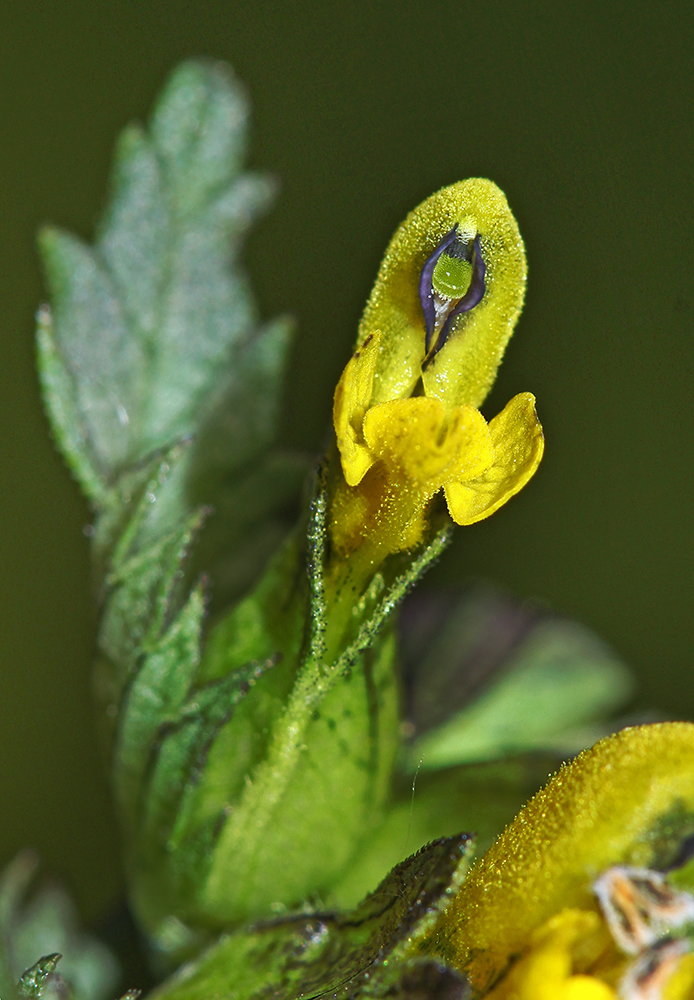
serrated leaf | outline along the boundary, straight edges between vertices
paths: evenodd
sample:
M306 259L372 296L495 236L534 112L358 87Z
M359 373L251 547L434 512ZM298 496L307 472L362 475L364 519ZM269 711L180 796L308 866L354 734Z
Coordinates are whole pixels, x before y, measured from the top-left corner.
M134 828L139 824L139 814L143 807L143 786L150 756L164 719L174 719L184 703L193 683L200 656L200 628L206 604L200 587L192 592L187 601L167 630L145 656L127 691L124 702L120 707L121 719L117 742L113 750L112 776L116 800L127 822Z
M101 227L99 248L110 273L128 323L137 338L151 349L155 349L161 297L165 291L169 245L172 235L170 213L163 182L161 167L155 151L142 128L132 124L122 134L117 143L112 178L112 200Z
M200 888L199 911L219 925L271 912L273 904L295 905L305 897L326 891L344 867L381 814L398 745L398 695L393 668L395 649L391 635L384 634L373 648L354 658L348 671L317 698L310 688L314 673L302 666L284 712L276 719L264 757L258 760L225 819L217 840L208 879ZM225 758L218 754L207 778L211 785L225 764ZM228 744L226 763L236 763ZM299 705L300 695L307 695L305 705Z
M118 760L130 761L123 772L140 805L133 816L134 895L138 913L159 948L186 946L196 926L219 927L271 911L273 904L294 905L311 894L326 892L381 819L399 742L398 690L394 670L395 645L389 621L405 594L450 539L448 528L408 559L397 560L374 580L354 607L341 639L327 639L324 585L326 489L319 476L308 535L309 578L307 587L300 535L283 548L254 591L208 634L202 660L186 676L194 677L189 696L199 708L198 692L209 684L209 713L159 715L164 699L152 691L151 658L141 661L122 704ZM241 691L250 669L271 661L277 665L251 680L254 689ZM165 671L153 678L158 689L166 687ZM151 746L146 773L142 763L146 741ZM130 738L130 708L135 729Z
M220 754L217 770L227 767L227 800L235 805L220 831L208 879L199 898L200 911L220 925L266 911L276 901L291 905L311 894L326 892L381 818L399 741L398 693L394 668L395 646L388 623L405 594L447 543L451 533L445 527L422 549L378 574L354 607L343 634L329 639L323 579L325 555L324 546L327 496L323 479L319 475L308 532L309 606L304 647L292 674L284 663L278 674L293 682L280 693L274 715L255 718L251 731L269 733L257 741L266 748L263 756L233 764L237 774L246 767L249 779L235 799L230 794L232 748L227 744L226 757ZM267 635L277 628L278 604L275 600L259 634ZM220 648L211 634L208 653ZM211 762L209 781L214 784L214 768Z
M139 638L137 645L144 651L137 660L118 710L120 722L113 752L113 777L121 814L125 822L129 867L139 914L152 932L167 934L167 919L175 913L190 917L195 911L197 894L204 884L223 817L233 799L233 785L244 777L227 757L219 762L225 777L220 794L209 794L209 785L216 786L215 767L207 761L224 733L227 748L234 731L234 715L241 701L257 692L263 706L262 675L276 660L264 645L262 657L254 658L253 631L242 627L255 598L250 597L236 612L231 634L236 642L235 668L218 677L208 665L199 669L199 633L204 604L199 590L156 640ZM166 587L170 575L159 553L145 573L140 565L141 557L121 565L121 573L138 586L152 575L157 587L146 586L143 605L152 605L151 594ZM286 576L281 571L276 582L265 583L265 599L275 606L273 585L285 599ZM273 631L261 630L259 638L273 646ZM302 633L303 613L296 617L290 611L289 618ZM274 616L275 629L282 629L281 616ZM172 537L170 551L175 556L176 540ZM290 564L297 558L289 547ZM151 608L144 618L152 620ZM228 655L224 659L225 668L230 664ZM214 660L215 641L210 648Z
M205 711L185 714L184 702L207 681L197 681L204 603L199 585L185 598L197 567L223 576L219 591L228 601L250 582L286 528L278 510L298 493L305 463L271 451L277 421L280 384L289 343L290 325L281 319L260 328L247 282L236 261L242 237L273 192L269 179L241 172L248 106L242 89L223 64L190 62L173 73L147 129L131 125L118 142L110 203L93 247L58 230L47 230L40 241L53 298L53 324L44 309L39 339L47 401L58 442L96 510L92 549L102 585L103 612L99 635L100 656L95 686L112 758L113 779L133 870L142 869L139 836L145 828L163 850L177 822L185 825L182 787L198 765L199 749L223 724L235 681L226 677L209 686ZM220 510L199 560L184 578L183 559L211 504ZM158 755L171 766L165 780L152 762ZM191 844L187 853L200 859L200 844ZM204 822L197 829L208 850ZM242 688L243 662L235 679Z
M210 749L218 732L229 720L237 706L267 670L274 666L273 660L262 663L251 663L224 678L192 691L186 703L168 720L161 724L148 761L149 778L146 797L143 803L143 837L165 838L165 850L174 851L186 836L195 832L188 827L185 800L190 797L196 784L200 781Z
M133 844L134 892L140 915L159 932L159 944L171 932L167 929L177 912L189 917L194 911L197 894L211 863L221 821L229 807L213 798L206 809L193 808L197 789L207 763L207 758L219 733L258 680L274 664L251 664L229 677L192 691L187 702L175 715L161 725L148 757L137 834ZM185 932L184 944L200 936L193 930ZM168 915L161 921L162 912Z
M194 440L188 438L179 459L171 462L165 489L156 489L156 503L150 504L138 541L139 546L147 545L198 506L205 505L215 517L202 545L207 559L196 564L216 580L221 566L234 559L236 546L247 539L249 529L262 534L289 502L295 503L308 468L306 456L288 454L270 448L276 425L278 395L289 331L286 323L278 322L268 326L244 348L244 363L231 368L221 381L216 397L206 401L209 416L201 425ZM239 584L227 597L234 600L252 581L268 558L259 553L244 576L238 567ZM286 514L281 533L287 534Z
M464 835L438 840L398 865L371 896L352 911L341 914L317 912L293 915L260 925L253 929L225 935L213 948L158 989L158 1000L206 1000L211 996L235 996L237 1000L251 1000L271 995L278 1000L292 1000L299 996L315 997L327 994L339 1000L353 1000L369 996L416 997L415 984L429 981L432 990L428 995L455 998L464 996L462 979L439 964L416 958L417 945L438 915L448 906L463 878L468 864L469 839Z
M185 439L170 448L159 451L122 473L111 487L104 492L91 533L92 556L99 579L106 583L106 577L117 572L127 558L156 544L191 515L191 508L177 496L178 503L163 503L164 492L168 498L177 491L170 488L171 480L187 456L192 444L191 439ZM169 516L159 517L159 509L165 505Z
M196 531L200 526L202 515L197 513L149 548L134 555L110 577L111 595L106 605L99 632L99 646L112 665L113 681L108 687L120 702L120 692L137 667L143 653L156 643L172 610L172 601L181 563Z
M174 73L155 112L150 131L131 125L118 142L110 202L94 249L68 234L46 229L40 242L54 303L55 349L62 357L65 377L57 390L70 426L83 422L82 433L62 433L60 439L75 472L87 483L84 466L73 453L81 437L90 440L100 474L111 483L127 468L143 460L145 456L203 428L223 402L243 432L226 440L244 443L244 461L267 445L274 429L278 372L282 367L287 344L286 322L256 333L257 318L246 280L234 262L239 242L254 217L268 202L274 187L268 179L239 173L245 142L247 112L245 96L227 68L219 64L186 63ZM228 456L227 469L236 463Z
M153 119L152 134L176 198L178 214L190 213L212 193L221 188L237 173L244 153L248 103L243 88L232 77L228 65L210 62L190 62L182 65L171 78L162 95Z
M73 236L55 229L46 229L41 233L40 246L51 291L56 342L75 387L75 397L103 476L111 478L114 470L120 470L128 459L136 460L137 425L145 386L145 357L142 344L129 332L112 280L94 253L85 243Z
M37 316L37 361L44 403L48 411L56 443L63 453L75 477L79 481L86 496L94 505L104 504L105 483L97 465L85 423L79 410L76 381L67 370L62 356L55 343L51 312L47 306L42 306Z

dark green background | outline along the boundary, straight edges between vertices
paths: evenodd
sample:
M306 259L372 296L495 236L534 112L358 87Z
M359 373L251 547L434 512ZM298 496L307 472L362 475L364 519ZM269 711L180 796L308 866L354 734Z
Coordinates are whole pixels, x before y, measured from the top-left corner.
M341 370L386 242L406 212L439 186L474 174L491 177L505 189L526 241L531 268L527 306L486 413L491 416L515 391L534 390L547 435L547 457L533 485L491 521L459 532L455 547L435 573L438 584L484 574L523 596L536 596L594 626L633 666L641 680L640 704L654 704L677 717L694 717L692 586L694 439L691 417L693 364L694 272L691 187L694 20L687 3L594 4L421 2L365 3L230 2L223 0L68 0L32 5L14 0L0 14L0 164L2 499L0 862L25 843L39 847L47 866L66 875L88 917L102 911L118 890L117 839L91 726L87 680L94 630L83 525L89 516L49 442L33 371L33 313L42 293L33 235L45 219L89 236L103 201L114 136L129 119L145 117L166 73L183 57L206 54L231 60L251 91L255 109L253 163L278 174L284 185L275 211L254 236L248 256L264 314L290 310L300 323L286 405L286 442L318 448L326 423L333 384Z

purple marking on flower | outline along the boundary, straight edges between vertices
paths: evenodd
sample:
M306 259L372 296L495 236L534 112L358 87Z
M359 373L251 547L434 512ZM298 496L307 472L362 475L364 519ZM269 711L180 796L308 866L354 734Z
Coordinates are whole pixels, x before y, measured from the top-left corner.
M479 236L475 236L472 246L472 271L471 280L468 290L451 311L439 333L432 350L433 322L430 329L428 321L425 345L427 353L423 366L428 365L445 344L450 333L452 325L457 316L474 308L482 299L485 293L485 283L486 267L480 248ZM429 276L431 311L434 312L433 292L431 288L431 276L436 262L451 241L449 241L432 255L436 255ZM420 279L420 299L422 283ZM432 257L425 266L426 270ZM425 311L425 320L427 315Z
M472 273L470 285L465 295L452 310L441 332L434 354L442 347L448 337L453 320L459 315L472 309L482 300L485 292L485 284L486 266L482 257L478 235L473 242L473 250Z
M432 284L433 271L439 258L446 248L454 242L457 236L458 229L457 225L443 237L425 263L421 271L419 287L419 295L426 326L426 348L429 349L429 344L435 325L435 309Z

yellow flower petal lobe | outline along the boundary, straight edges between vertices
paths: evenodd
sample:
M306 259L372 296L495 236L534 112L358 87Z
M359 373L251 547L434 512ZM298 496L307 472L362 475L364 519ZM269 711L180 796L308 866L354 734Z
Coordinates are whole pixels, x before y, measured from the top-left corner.
M356 487L375 460L363 442L362 427L364 416L371 400L381 338L379 333L375 332L361 346L347 364L337 385L334 398L333 419L344 474L348 485Z
M605 983L591 976L578 975L572 977L564 984L561 992L555 995L558 1000L617 1000L617 994Z
M532 934L527 952L515 962L499 984L486 995L486 1000L616 1000L616 994L608 985L592 976L581 974L573 975L575 948L583 943L586 939L600 934L600 920L596 913L573 909L565 909L556 915Z
M395 400L376 405L367 412L363 427L364 438L371 452L427 494L432 495L446 483L457 477L477 477L491 464L493 455L491 433L482 415L472 407L457 407L449 412L438 400L421 396L403 400Z
M694 995L694 954L690 953L681 957L677 967L665 985L662 992L662 1000L690 1000Z
M530 393L521 393L514 397L499 415L490 422L489 426L494 454L493 461L481 476L466 481L449 483L445 490L447 505L452 518L458 525L468 525L488 517L524 487L536 471L544 452L544 435L536 414L534 396Z
M386 554L402 551L416 546L421 540L425 528L427 504L432 495L404 475L398 475L382 461L377 460L356 488L350 488L343 482L339 484L332 501L330 533L333 545L344 557L368 541L373 550L372 557L378 552L380 560Z

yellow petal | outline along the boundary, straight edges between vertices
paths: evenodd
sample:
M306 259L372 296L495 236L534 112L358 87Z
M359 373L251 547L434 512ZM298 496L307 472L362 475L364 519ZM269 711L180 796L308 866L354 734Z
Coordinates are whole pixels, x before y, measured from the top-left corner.
M364 413L370 403L381 337L376 331L357 351L347 364L335 390L333 412L333 421L344 474L348 485L354 486L359 483L373 463L374 459L364 441L362 431Z
M510 957L524 951L534 930L564 907L596 908L592 884L597 875L615 864L665 868L691 831L694 818L694 723L663 723L626 729L603 740L564 767L521 812L471 872L435 932L432 944L436 951L468 973L476 990L492 983L506 967Z
M617 1000L617 994L605 983L591 976L578 975L571 977L564 985L561 993L557 996L557 1000Z
M441 399L448 407L463 404L479 407L489 390L523 304L526 275L526 263L522 239L503 192L488 179L468 179L440 190L415 209L397 230L388 247L359 327L359 345L377 329L384 335L374 398L375 403L409 396L421 375L421 364L425 355L425 323L419 296L419 282L422 268L442 237L457 225L479 235L481 250L487 269L485 294L481 302L469 312L459 316L445 346L427 368L423 377L426 395Z
M449 411L437 400L420 396L412 398L381 403L371 408L366 414L363 425L364 438L372 454L382 460L402 477L430 495L452 479L462 476L479 476L491 463L493 454L490 430L481 414L472 407L457 407Z
M535 472L541 460L544 448L544 439L541 426L536 415L533 394L521 393L513 398L501 413L489 423L494 453L493 463L480 477L466 481L453 482L446 486L445 495L451 517L459 525L472 524L489 516L523 488Z
M694 994L694 954L689 953L683 956L674 972L663 988L663 1000L689 1000Z
M603 982L589 975L572 975L574 946L600 930L600 919L596 913L573 909L564 909L532 934L529 950L514 964L498 986L487 995L488 1000L617 1000L614 991Z

